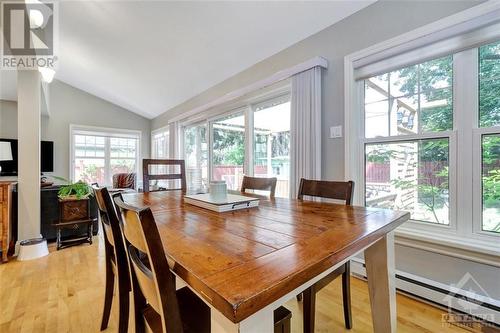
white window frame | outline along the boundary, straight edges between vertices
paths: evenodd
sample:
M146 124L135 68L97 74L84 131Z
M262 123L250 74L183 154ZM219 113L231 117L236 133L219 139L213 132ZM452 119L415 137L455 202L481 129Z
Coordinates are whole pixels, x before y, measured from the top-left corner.
M223 118L234 116L242 115L244 118L244 124L245 128L244 135L244 142L245 156L243 166L243 173L249 175L249 158L247 158L247 152L252 141L251 137L249 141L248 133L249 132L247 125L249 121L249 117L251 117L253 122L253 116L249 115L251 107L249 106L243 106L232 110L207 119L208 125L208 155L209 177L210 181L214 181L213 172L214 168L213 161L213 125L219 120Z
M152 158L156 159L157 158L168 158L170 155L170 135L169 128L170 127L166 126L155 130L151 132L151 154ZM164 142L163 150L166 152L165 156L158 156L156 149L156 147L155 136L159 134L163 134L166 139Z
M213 125L217 120L234 115L243 114L245 121L245 140L244 138L245 158L243 168L245 175L254 176L253 159L254 129L254 113L257 107L268 104L272 104L280 100L290 100L291 96L291 84L285 84L276 89L260 95L242 100L224 107L209 110L205 115L199 115L180 124L179 137L178 139L181 144L181 155L183 159L185 150L184 141L184 135L185 129L195 126L203 125L207 126L206 137L208 148L208 173L209 181L213 181Z
M115 135L123 137L133 138L137 140L136 159L136 174L139 175L140 167L141 146L142 132L138 130L134 130L113 128L90 126L73 124L70 124L69 131L70 140L69 144L70 156L69 164L70 168L70 181L76 181L74 172L75 162L75 149L74 136L79 134L86 135L106 136L106 144L105 142L106 152L104 157L105 163L105 173L107 180L110 175L108 174L110 166L109 164L110 158L109 145L109 139ZM140 185L139 182L136 186Z
M364 139L364 88L362 82L356 81L356 68L368 65L368 72L375 72L377 66L394 65L387 59L394 57L398 60L404 58L392 53L398 50L402 53L408 51L411 56L415 56L413 63L419 63L453 53L454 78L453 87L454 123L453 131L427 134L426 137L435 137L450 136L449 156L450 170L456 169L455 177L450 171L450 226L421 222L409 222L397 229L396 234L407 243L418 242L437 243L434 249L438 250L438 245L459 248L467 251L496 256L500 255L499 235L488 232L481 231L482 214L481 205L481 149L478 149L482 133L499 133L500 127L484 129L478 127L478 97L477 84L461 85L460 82L477 82L477 45L490 43L500 38L498 26L483 26L481 33L474 31L480 23L486 22L485 18L499 15L491 15L500 11L500 3L487 2L483 4L368 48L346 56L344 60L345 98L345 170L346 178L356 181L354 200L355 204L364 204L364 157L364 144L371 141L396 141L395 137L368 139ZM407 63L379 71L384 72L410 64ZM434 49L433 55L425 45L425 40ZM456 68L468 64L466 70L457 71ZM474 200L470 199L470 188L474 188ZM457 157L457 147L470 147L461 149L461 155ZM402 140L410 140L413 136L405 136ZM471 132L470 123L475 124ZM455 193L456 197L452 198L451 193ZM463 130L467 125L469 130Z
M210 142L209 125L207 120L193 122L181 124L179 132L180 151L180 155L182 159L186 159L185 152L185 130L193 127L206 126L205 136L205 140L207 143L208 152L207 153L207 169L208 181L210 181L211 170L210 159L211 159ZM186 166L187 168L187 163Z

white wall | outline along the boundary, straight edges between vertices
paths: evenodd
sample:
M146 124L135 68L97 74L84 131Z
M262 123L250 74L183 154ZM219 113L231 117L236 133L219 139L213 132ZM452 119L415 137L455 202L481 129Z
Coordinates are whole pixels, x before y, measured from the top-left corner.
M230 78L172 109L153 120L152 128L156 129L166 125L171 118L205 104L219 97L309 59L315 56L322 56L328 60L330 66L323 76L322 153L323 179L344 179L344 139L328 139L329 126L344 125L344 77L343 60L346 55L396 36L481 3L481 1L388 1L381 0L370 6L310 37ZM492 298L500 299L500 289L497 281L491 277L500 275L500 270L495 267L405 246L399 245L396 248L397 267L401 270L447 284L457 283L466 272L471 272Z
M141 144L141 152L142 158L150 158L150 120L62 82L55 80L49 86L49 117L42 115L41 124L41 140L54 141L54 172L50 174L69 178L69 125L72 124L138 130L142 131ZM17 138L17 102L0 101L0 138Z

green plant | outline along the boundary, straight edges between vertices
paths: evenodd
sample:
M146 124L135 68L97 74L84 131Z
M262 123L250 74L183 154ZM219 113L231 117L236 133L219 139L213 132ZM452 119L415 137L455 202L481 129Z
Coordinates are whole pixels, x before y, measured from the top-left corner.
M81 199L93 195L93 191L90 185L89 185L83 181L79 181L74 183L62 177L53 176L53 178L67 183L61 186L58 192L58 198L64 199L74 195L77 199Z

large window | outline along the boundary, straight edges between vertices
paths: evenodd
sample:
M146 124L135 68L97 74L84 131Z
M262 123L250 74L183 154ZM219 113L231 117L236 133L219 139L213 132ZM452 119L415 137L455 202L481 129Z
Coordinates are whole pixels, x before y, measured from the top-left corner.
M228 189L236 190L240 188L241 183L244 172L245 154L245 117L243 113L239 113L228 116L215 120L212 124L212 136L213 140L212 155L212 180L222 180L226 181Z
M97 183L102 186L112 186L112 175L119 173L130 173L137 172L139 154L140 134L139 132L112 130L101 130L92 128L76 127L72 127L71 131L72 141L72 160L71 177L72 181L84 180L88 183Z
M277 182L276 197L289 197L290 165L290 97L288 93L282 92L270 98L257 98L254 102L246 101L241 103L246 105L235 109L200 123L182 125L183 141L183 152L186 162L188 191L193 192L201 192L206 191L210 180L225 180L229 190L240 190L243 175L259 177L277 177Z
M387 208L410 211L412 222L417 229L441 225L443 232L459 234L463 237L490 237L500 234L500 41L390 71L383 72L360 81L363 86L364 124L363 152L364 168L363 193L366 206Z
M193 126L184 128L184 157L186 162L187 184L189 190L193 192L200 192L205 190L208 186L208 158L207 129L206 124L202 124Z
M254 115L254 154L253 152L254 164L253 171L255 177L277 177L276 197L289 197L290 167L290 101L276 100L274 102L260 105L255 108Z
M443 224L449 224L449 189L448 185L449 151L449 139L453 125L452 100L452 57L448 56L397 70L370 78L365 80L365 134L367 141L365 148L365 197L367 206L382 207L410 211L414 220ZM435 138L438 133L440 138Z

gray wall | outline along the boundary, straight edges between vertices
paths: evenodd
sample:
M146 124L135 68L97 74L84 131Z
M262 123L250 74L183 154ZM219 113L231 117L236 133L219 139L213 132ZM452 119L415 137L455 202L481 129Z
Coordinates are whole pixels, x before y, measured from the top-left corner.
M335 125L344 125L344 71L343 64L344 56L463 10L480 3L480 1L379 1L336 24L310 37L232 77L154 119L152 125L153 130L166 125L169 119L213 100L223 95L271 75L279 71L317 56L322 56L328 60L330 66L323 76L322 155L323 179L344 179L344 139L328 139L329 127ZM499 274L499 269L494 267L469 261L398 245L396 249L398 269L405 271L447 284L454 284L467 272L471 272L493 298L500 298L498 284L492 277Z
M13 139L17 138L17 102L10 101L0 100L0 138L6 138Z
M53 175L69 178L69 124L138 130L142 131L141 146L141 156L147 159L150 155L150 120L62 82L55 80L49 86L49 109L50 117L42 116L41 125L41 136L42 140L54 141L54 170ZM0 101L0 137L17 138L17 102Z
M344 125L344 95L343 64L344 56L390 38L412 30L421 26L465 9L479 3L474 1L380 1L310 37L276 54L240 73L211 88L197 96L153 119L152 128L156 129L166 125L169 119L213 100L232 91L267 77L277 72L307 60L315 56L321 56L327 59L330 67L324 73L323 83L322 148L322 161L323 179L342 179L344 175L344 139L328 139L329 126Z

